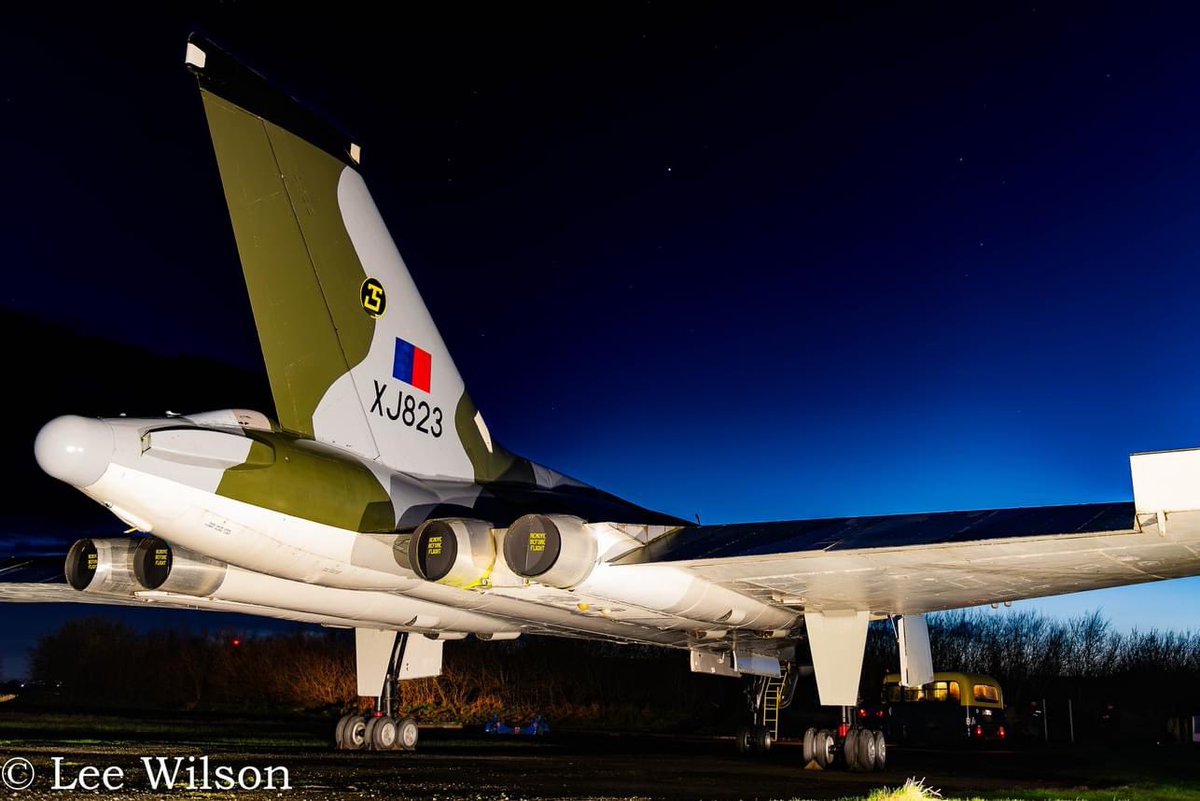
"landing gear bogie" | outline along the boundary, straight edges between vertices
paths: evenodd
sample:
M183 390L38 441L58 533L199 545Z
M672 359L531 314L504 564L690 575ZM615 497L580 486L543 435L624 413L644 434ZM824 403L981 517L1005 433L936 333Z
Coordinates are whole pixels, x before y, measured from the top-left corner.
M824 770L839 765L853 771L871 772L883 770L886 765L887 748L882 732L859 728L849 728L844 738L839 739L836 731L809 727L805 732L802 744L803 765L815 764Z
M336 741L335 745L338 750L365 750L376 751L415 750L419 735L417 724L411 717L398 720L390 716L364 716L351 714L341 717L335 731Z

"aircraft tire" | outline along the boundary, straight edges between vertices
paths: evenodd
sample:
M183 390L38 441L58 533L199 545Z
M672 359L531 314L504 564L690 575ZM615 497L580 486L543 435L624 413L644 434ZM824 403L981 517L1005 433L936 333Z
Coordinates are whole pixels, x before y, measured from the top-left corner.
M342 751L345 747L344 740L345 730L349 721L355 716L352 714L346 714L340 717L335 728L335 748Z
M398 730L396 722L393 718L385 716L374 720L374 726L369 729L370 746L372 750L383 751L393 750L396 745Z
M866 732L857 738L856 745L856 760L862 770L868 772L876 770L877 748L876 740L872 732Z
M352 715L345 725L342 738L342 745L344 750L362 750L365 746L366 742L365 737L365 731L367 723L367 719L360 715Z
M883 731L877 731L874 736L876 741L876 759L874 769L877 771L882 771L886 768L887 756L887 748L886 741Z
M862 733L862 729L852 728L848 731L843 743L843 755L848 769L852 771L858 771L861 769L857 758L857 742Z
M810 727L805 730L803 741L803 760L805 767L815 759L815 740L817 731L814 727Z
M398 749L411 751L416 749L417 743L419 739L419 729L415 720L411 716L401 720L396 726L396 734L394 743L394 747Z
M770 751L773 744L773 737L770 729L764 726L760 726L755 728L753 735L753 742L754 750L760 753L766 753Z
M830 767L833 762L835 741L833 735L829 730L822 729L817 732L815 740L815 758L818 765L824 769Z
M365 727L363 733L363 743L362 748L365 750L376 750L374 744L374 732L378 724L383 719L375 716L371 716L367 718Z
M751 728L747 726L740 726L735 733L735 746L739 754L749 754L753 749L754 743L753 732Z

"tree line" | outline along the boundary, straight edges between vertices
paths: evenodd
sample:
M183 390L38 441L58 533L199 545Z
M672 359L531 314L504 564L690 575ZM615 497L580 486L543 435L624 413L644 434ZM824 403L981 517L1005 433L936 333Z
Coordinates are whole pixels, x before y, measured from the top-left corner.
M41 686L42 700L85 708L253 711L309 711L356 708L366 703L357 695L353 633L345 630L316 629L259 637L173 631L138 632L124 624L96 618L72 621L41 639L30 654L31 678ZM446 642L441 677L400 682L400 706L421 720L482 723L498 715L507 722L528 720L538 712L559 723L662 730L685 727L701 716L723 711L722 690L711 677L689 673L685 654L640 646L545 638L523 637L514 641L484 642L472 639Z
M1200 631L1180 632L1154 629L1125 632L1116 630L1099 610L1068 619L1053 618L1032 610L999 614L978 609L952 611L929 616L931 646L935 668L992 675L1009 687L1043 679L1112 677L1130 674L1149 676L1169 674L1200 674ZM891 623L874 623L868 643L868 662L874 662L877 669L895 670L899 665Z
M1000 612L976 609L942 613L929 616L930 642L935 669L989 675L999 680L1015 731L1035 735L1042 730L1043 703L1049 707L1052 739L1066 739L1069 735L1062 725L1072 716L1076 739L1104 736L1134 736L1158 739L1172 718L1181 721L1200 714L1200 631L1142 630L1118 631L1101 612L1095 611L1064 620L1030 610ZM898 654L890 622L871 624L862 689L864 700L877 700L884 674L898 670Z
M41 639L31 654L31 678L44 687L47 697L77 706L142 709L287 710L348 709L362 703L356 694L353 636L349 631L318 629L239 639L227 633L197 633L174 630L140 632L102 617L72 621ZM742 720L744 688L734 681L689 673L687 655L679 651L610 643L527 637L508 642L453 641L446 644L443 676L400 683L401 706L424 719L481 723L496 715L511 721L542 713L563 724L648 729L723 729ZM977 610L942 613L930 617L931 646L936 669L987 674L999 679L1014 715L1043 698L1074 698L1083 715L1109 704L1138 715L1200 714L1200 632L1118 631L1098 611L1065 621L1029 611L996 614ZM884 674L898 669L894 631L888 622L871 624L861 688L863 702L877 702ZM816 696L809 678L800 687L800 696Z

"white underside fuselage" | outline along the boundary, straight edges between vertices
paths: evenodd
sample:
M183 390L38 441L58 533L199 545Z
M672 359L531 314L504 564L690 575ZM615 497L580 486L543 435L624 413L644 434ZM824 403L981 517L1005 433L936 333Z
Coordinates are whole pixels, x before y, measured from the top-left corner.
M694 636L740 629L777 637L793 626L795 615L700 579L670 565L615 565L605 561L642 546L635 526L593 525L599 544L596 563L584 582L567 590L526 581L507 570L498 555L486 586L464 589L426 581L395 559L395 533L370 534L333 526L221 495L217 491L225 470L248 459L253 440L234 429L195 429L215 436L204 439L179 432L179 421L117 419L99 422L112 428L114 444L111 459L98 479L80 489L133 528L230 566L222 585L208 597L213 601L279 608L328 618L333 626L352 621L368 626L454 635L465 633L504 635L524 631L570 634L586 633L623 640L683 646ZM385 488L392 484L392 472L374 463L368 466ZM154 432L173 422L172 440ZM157 593L138 593L149 599Z

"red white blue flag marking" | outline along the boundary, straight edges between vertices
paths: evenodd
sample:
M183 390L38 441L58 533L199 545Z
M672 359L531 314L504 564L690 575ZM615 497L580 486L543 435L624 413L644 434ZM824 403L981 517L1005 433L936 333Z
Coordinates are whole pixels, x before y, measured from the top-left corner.
M400 338L396 338L393 369L393 377L427 393L431 391L431 378L432 358L430 353Z

